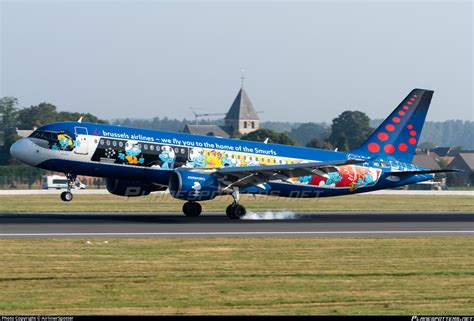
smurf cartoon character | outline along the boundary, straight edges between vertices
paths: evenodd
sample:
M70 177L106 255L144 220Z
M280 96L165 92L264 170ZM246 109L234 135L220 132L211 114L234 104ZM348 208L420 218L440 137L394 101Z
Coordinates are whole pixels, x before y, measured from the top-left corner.
M305 184L309 184L312 178L312 176L310 175L306 175L308 176L301 176L299 179L299 183Z
M175 152L172 147L168 146L163 146L161 149L162 153L158 156L163 162L161 168L168 169L172 169L174 168L175 156L176 156Z
M325 187L336 187L336 186L342 179L342 177L340 173L338 172L331 172L327 174L328 178L327 177L326 181L320 181L319 185Z
M237 161L233 153L227 151L223 153L222 162L222 166L225 167L236 167L237 165Z
M222 153L214 150L211 150L208 154L205 159L206 163L206 167L211 168L217 168L222 167Z
M248 166L260 166L260 164L257 157L255 156L249 156L249 159Z
M205 157L204 156L204 152L202 148L192 148L189 155L188 160L186 163L185 167L197 168L198 167L205 167L206 165Z
M369 171L368 172L361 175L359 175L357 182L358 187L361 187L371 185L375 183L374 175L375 177L376 175L376 173L371 173L373 172Z
M75 143L70 136L64 133L59 133L58 136L59 146L61 150L71 151L74 149L75 145Z
M134 165L139 164L143 164L145 160L141 154L141 149L137 142L134 142L128 141L125 148L125 153L120 152L117 157L122 160L125 164Z
M194 182L192 187L191 187L193 190L193 196L199 196L200 191L202 188L201 184L198 182Z
M306 175L308 176L303 176L299 177L298 182L302 184L309 184L311 182L312 176L313 175ZM309 161L305 160L304 160L300 163L309 163Z

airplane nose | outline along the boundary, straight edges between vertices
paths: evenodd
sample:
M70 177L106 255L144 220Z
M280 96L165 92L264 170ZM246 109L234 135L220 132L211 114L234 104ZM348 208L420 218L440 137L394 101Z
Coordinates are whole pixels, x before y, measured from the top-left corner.
M21 161L32 165L31 162L31 151L32 153L31 142L27 139L29 138L23 138L13 143L10 149L10 154Z

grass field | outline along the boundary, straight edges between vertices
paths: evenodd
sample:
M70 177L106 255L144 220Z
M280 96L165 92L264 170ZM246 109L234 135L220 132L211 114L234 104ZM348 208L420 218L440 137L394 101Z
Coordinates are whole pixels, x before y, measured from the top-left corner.
M0 314L67 314L325 314L385 314L474 315L474 244L471 237L331 238L270 238L266 237L244 238L182 238L90 239L90 243L83 239L0 240L2 267L0 271Z
M474 211L474 197L466 196L409 196L387 195L352 195L348 196L326 198L296 199L260 196L243 196L241 202L250 211L275 210L287 210L304 212L335 211ZM63 202L59 199L59 195L32 195L30 196L0 196L0 212L137 212L180 212L183 202L175 199L168 195L159 195L130 198L111 195L75 195L73 201L69 203ZM201 202L204 212L223 212L228 204L232 203L232 197L224 196L211 201Z

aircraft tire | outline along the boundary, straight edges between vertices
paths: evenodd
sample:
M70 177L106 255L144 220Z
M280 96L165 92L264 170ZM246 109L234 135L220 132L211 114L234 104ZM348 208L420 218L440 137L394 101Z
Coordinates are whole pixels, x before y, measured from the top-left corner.
M67 202L72 201L73 198L73 194L71 192L67 191L61 193L61 200Z
M197 217L201 214L202 210L202 206L199 203L195 202L187 201L189 202L184 203L182 209L184 214L189 217Z
M246 210L244 206L237 204L231 204L226 208L226 212L227 216L231 219L239 219L245 215L246 214Z

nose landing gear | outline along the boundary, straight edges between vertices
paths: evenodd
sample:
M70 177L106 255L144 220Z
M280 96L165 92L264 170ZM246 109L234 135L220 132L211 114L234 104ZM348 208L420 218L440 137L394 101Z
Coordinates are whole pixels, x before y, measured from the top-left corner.
M66 175L67 179L67 183L68 187L67 186L67 191L62 192L60 196L62 201L63 201L67 202L72 201L73 197L71 190L74 185L77 175L71 173L67 173Z
M62 192L60 196L62 201L64 201L68 202L72 200L73 198L73 194L69 191L66 191Z

